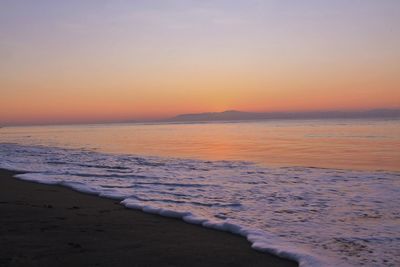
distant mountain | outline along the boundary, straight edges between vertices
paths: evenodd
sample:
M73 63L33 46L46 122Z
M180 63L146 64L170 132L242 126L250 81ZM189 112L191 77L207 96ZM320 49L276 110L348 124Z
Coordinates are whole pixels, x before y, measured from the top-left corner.
M211 121L224 121L247 120L260 120L283 119L328 119L351 118L400 118L400 109L373 109L375 110L359 111L326 111L304 112L245 112L233 110L223 111L225 112L214 112L191 114L182 114L166 120L172 122L188 122Z

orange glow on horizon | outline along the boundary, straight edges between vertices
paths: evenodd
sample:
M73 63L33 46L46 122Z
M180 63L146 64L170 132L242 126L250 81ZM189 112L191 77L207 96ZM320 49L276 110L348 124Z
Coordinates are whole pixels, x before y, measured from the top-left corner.
M387 11L396 10L397 3L365 3L371 7L362 11L357 4L324 3L310 9L307 3L292 6L282 3L274 5L266 2L256 4L244 1L237 5L231 3L227 6L182 3L174 6L137 1L130 3L113 3L115 10L99 3L89 9L79 1L63 3L70 8L63 9L61 4L49 5L25 3L25 12L20 12L21 6L12 4L0 4L0 12L6 12L5 23L0 25L0 57L0 125L31 123L100 122L100 121L158 119L185 113L213 112L228 110L255 111L259 112L282 111L348 110L382 108L400 108L400 37L394 33L400 18ZM49 16L54 10L62 13L60 17Z
M220 111L235 109L235 110L261 112L278 111L348 110L378 108L399 108L400 91L396 80L378 75L371 75L368 70L350 75L338 73L334 74L329 73L313 78L311 73L294 73L286 72L265 78L256 73L238 72L227 73L224 69L217 73L200 72L175 75L160 74L156 77L144 77L134 80L122 75L116 76L102 76L97 80L90 77L85 80L78 80L73 77L69 80L36 80L33 84L17 81L4 85L11 89L0 98L0 122L5 123L76 122L94 122L118 120L136 120L165 118L184 113L194 113ZM285 79L284 75L291 75L291 79ZM29 85L30 91L24 90Z

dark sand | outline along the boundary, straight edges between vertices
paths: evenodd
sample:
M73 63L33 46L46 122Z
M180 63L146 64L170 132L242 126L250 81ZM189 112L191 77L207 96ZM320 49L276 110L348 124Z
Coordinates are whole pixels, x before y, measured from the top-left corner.
M149 214L125 208L116 201L79 193L63 187L38 184L19 180L12 178L13 172L0 170L0 266L130 266L277 266L297 266L297 263L252 250L248 241L241 237L188 224L182 221Z

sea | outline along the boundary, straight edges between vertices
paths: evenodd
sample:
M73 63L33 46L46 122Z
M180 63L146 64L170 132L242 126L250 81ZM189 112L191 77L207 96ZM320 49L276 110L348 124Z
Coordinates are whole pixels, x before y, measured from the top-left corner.
M254 250L267 252L298 261L301 267L328 266L400 266L400 119L347 119L333 120L280 120L236 122L156 123L8 127L0 128L0 168L25 172L15 177L46 184L58 184L83 192L117 200L126 207L164 216L180 218L186 222L245 236Z

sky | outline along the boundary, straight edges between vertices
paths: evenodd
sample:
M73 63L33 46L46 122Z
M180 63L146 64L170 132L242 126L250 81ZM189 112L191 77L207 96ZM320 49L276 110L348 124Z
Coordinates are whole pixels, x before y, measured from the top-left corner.
M125 0L34 1L0 0L0 125L46 123L95 122L134 119L138 120L170 117L177 114L228 110L257 111L287 111L352 110L382 108L400 108L400 0L207 0Z

